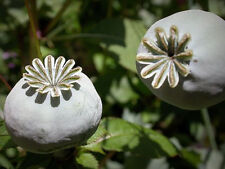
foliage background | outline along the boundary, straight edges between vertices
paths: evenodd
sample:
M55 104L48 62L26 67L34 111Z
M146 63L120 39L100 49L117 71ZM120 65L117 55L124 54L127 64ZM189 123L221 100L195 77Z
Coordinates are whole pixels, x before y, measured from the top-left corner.
M103 119L97 132L88 141L84 146L70 149L46 155L35 154L27 152L13 143L6 131L3 120L0 121L0 168L15 169L63 169L78 168L135 169L225 169L225 122L224 102L209 108L209 113L215 135L217 148L211 147L202 115L199 111L185 111L162 102L157 98L144 86L136 75L135 60L136 51L142 36L150 25L160 19L176 12L191 9L201 9L213 12L225 19L225 2L221 0L125 0L84 0L32 0L28 1L14 0L0 0L0 112L2 113L4 101L11 88L20 79L26 65L30 63L33 58L39 57L43 59L46 55L50 54L56 57L62 55L76 60L76 64L83 66L83 72L91 78L103 102ZM106 140L108 134L116 136ZM97 143L98 138L103 138L103 142ZM29 15L34 27L30 26ZM41 55L39 52L39 44Z

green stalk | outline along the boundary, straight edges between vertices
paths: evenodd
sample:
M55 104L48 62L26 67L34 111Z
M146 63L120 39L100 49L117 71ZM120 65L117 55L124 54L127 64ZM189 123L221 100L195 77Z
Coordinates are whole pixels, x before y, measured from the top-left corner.
M37 35L37 32L35 22L35 4L32 3L35 3L35 0L25 0L25 4L27 9L30 23L32 35L34 43L34 47L35 51L32 57L32 58L36 58L35 57L41 58L42 54L41 53L39 42Z
M110 18L112 15L112 6L113 0L109 0L108 3L107 16L107 18Z
M0 74L0 79L9 91L12 89L12 88L4 77Z
M193 0L188 0L188 8L191 9L193 5Z
M218 149L217 146L214 133L210 119L209 114L207 108L203 108L201 111L202 117L203 117L203 121L204 121L207 133L210 143L212 149L216 150Z

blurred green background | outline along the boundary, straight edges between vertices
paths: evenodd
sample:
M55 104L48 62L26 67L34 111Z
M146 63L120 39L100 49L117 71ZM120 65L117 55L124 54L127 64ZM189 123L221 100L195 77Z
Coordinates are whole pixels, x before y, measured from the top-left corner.
M102 137L101 132L113 133L116 125L121 136L114 141L110 140L103 145L91 147L96 139L92 138L87 142L87 146L74 148L46 155L35 154L27 152L13 143L6 131L3 120L0 121L0 168L15 169L78 169L82 168L117 169L225 169L225 104L221 103L208 109L214 132L217 145L216 149L211 147L202 115L199 111L185 111L162 102L151 93L137 77L135 65L135 55L141 39L147 29L156 21L173 13L189 9L200 9L212 12L225 19L225 0L219 0L118 0L25 0L0 0L0 112L2 112L5 99L10 90L21 77L24 70L24 66L30 63L33 58L38 57L38 44L40 45L41 59L50 54L56 57L62 56L75 59L77 65L82 66L83 72L91 78L103 102L103 121L94 137ZM104 125L108 121L110 128L104 130ZM130 133L129 137L122 137L125 132ZM130 130L136 127L139 131ZM29 15L33 28L30 26ZM137 139L137 143L130 143ZM123 145L119 143L123 140Z

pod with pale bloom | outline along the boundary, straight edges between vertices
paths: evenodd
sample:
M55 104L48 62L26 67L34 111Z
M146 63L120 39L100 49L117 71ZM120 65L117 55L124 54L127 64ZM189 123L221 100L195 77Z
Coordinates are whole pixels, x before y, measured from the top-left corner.
M176 13L158 21L152 25L144 36L138 50L136 58L136 63L137 71L141 79L154 94L164 101L183 109L196 110L217 104L225 99L225 48L224 44L225 34L225 22L223 19L212 13L199 10L189 10Z
M24 73L23 76L10 92L6 99L4 110L4 117L6 126L15 143L29 151L40 153L47 153L66 148L79 145L85 142L96 130L100 121L102 110L102 105L101 100L91 81L82 71L81 67L77 67L73 68L75 62L72 58L66 62L65 58L61 56L55 60L53 56L49 55L44 59L44 64L37 58L32 61L32 66L29 65L25 67L27 73Z

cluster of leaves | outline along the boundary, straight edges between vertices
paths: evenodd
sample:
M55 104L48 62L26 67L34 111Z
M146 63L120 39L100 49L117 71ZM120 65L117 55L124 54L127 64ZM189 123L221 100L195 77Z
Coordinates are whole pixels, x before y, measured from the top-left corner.
M103 101L103 118L96 133L82 146L46 155L40 155L27 152L13 143L5 128L3 120L0 121L0 167L8 169L36 169L40 168L55 169L85 168L94 169L98 168L113 169L181 169L199 168L216 169L225 169L225 150L224 105L220 104L209 109L216 133L216 139L219 150L211 150L200 112L196 111L184 111L163 103L150 93L148 89L142 84L136 74L135 57L140 40L149 26L155 21L176 12L192 8L199 8L213 12L225 18L225 4L223 0L210 0L206 1L190 0L154 0L144 1L126 0L122 1L116 0L84 0L56 0L52 1L38 0L31 0L30 4L33 12L32 17L43 57L50 54L56 57L62 55L76 60L76 64L82 66L84 71L92 80ZM21 77L25 65L38 55L35 48L35 39L32 35L32 31L29 24L28 13L24 1L0 0L0 77L1 81L0 86L0 119L2 115L4 101L10 89Z

